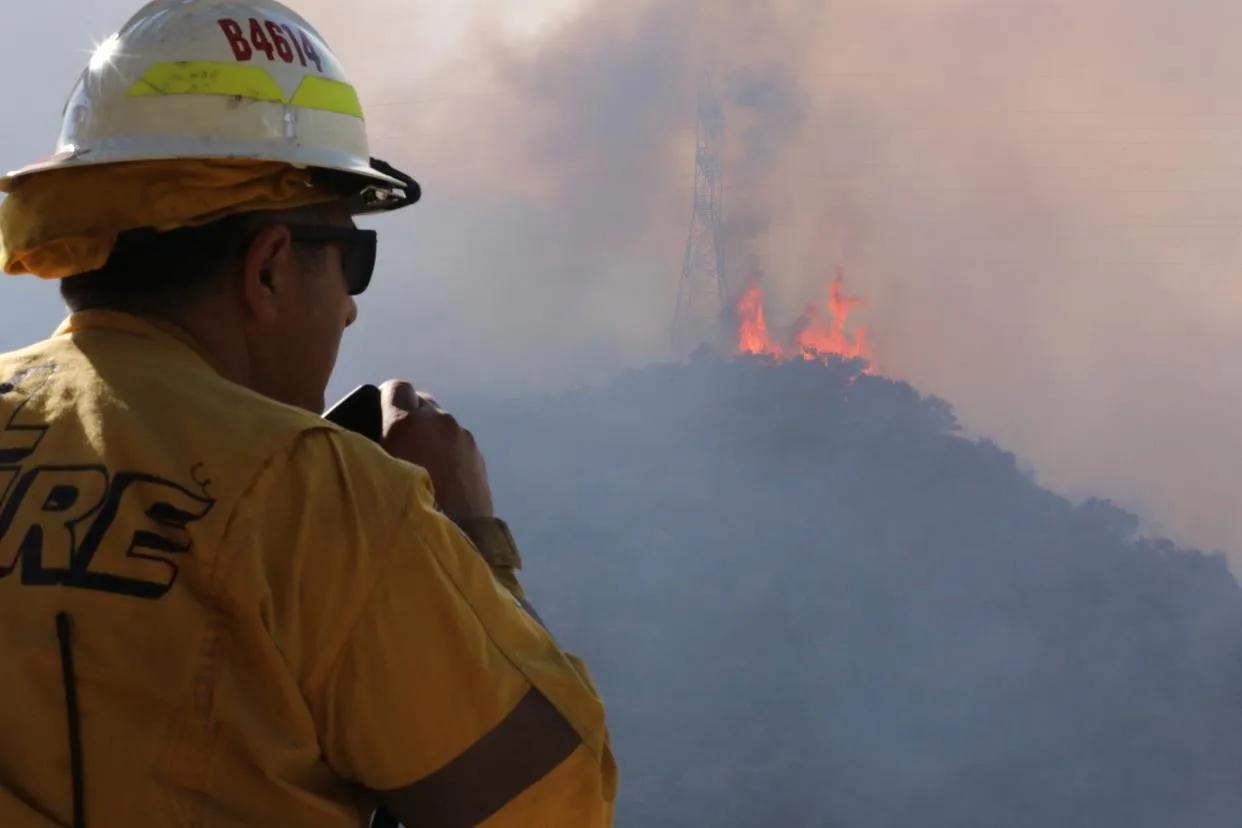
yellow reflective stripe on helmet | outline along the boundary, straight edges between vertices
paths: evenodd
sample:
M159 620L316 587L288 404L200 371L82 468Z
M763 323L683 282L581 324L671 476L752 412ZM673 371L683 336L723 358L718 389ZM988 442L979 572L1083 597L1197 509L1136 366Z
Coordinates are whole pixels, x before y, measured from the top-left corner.
M155 63L127 93L130 97L161 95L222 95L269 102L284 102L283 92L273 78L261 68L227 63L200 61Z
M296 92L290 101L290 105L348 115L363 119L364 115L360 101L355 88L347 83L323 77L308 75L304 79Z
M354 86L344 82L317 76L306 76L291 99L286 99L281 88L268 72L258 67L206 61L156 63L125 93L130 97L166 95L216 95L287 104L298 107L364 118L360 101Z

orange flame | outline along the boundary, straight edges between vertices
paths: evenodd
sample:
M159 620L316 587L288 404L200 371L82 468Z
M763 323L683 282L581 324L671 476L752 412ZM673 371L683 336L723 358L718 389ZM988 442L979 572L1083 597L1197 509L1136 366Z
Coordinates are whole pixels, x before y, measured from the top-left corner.
M867 338L867 330L864 326L848 332L849 316L864 300L845 296L843 275L840 271L829 285L828 303L823 307L810 305L795 325L791 346L785 347L770 335L765 318L763 288L757 282L750 285L737 303L739 353L769 356L781 360L796 356L808 360L821 360L833 356L849 359L860 359L866 361L868 373L873 369L873 357Z
M828 316L817 306L809 306L802 319L796 341L800 351L809 357L820 355L837 355L847 359L859 358L871 362L872 357L867 341L867 329L863 327L857 329L853 334L847 333L848 318L853 309L862 304L862 299L844 296L843 274L839 272L830 286L827 306Z
M762 286L757 282L753 282L738 301L737 310L739 328L737 349L739 353L758 355L766 355L780 358L784 356L783 349L772 340L768 332L764 311Z

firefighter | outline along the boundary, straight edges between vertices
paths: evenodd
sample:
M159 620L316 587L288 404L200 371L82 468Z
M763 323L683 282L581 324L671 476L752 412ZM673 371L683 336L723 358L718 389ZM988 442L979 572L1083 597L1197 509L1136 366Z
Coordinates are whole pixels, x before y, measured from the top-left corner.
M403 172L370 158L359 97L324 40L306 20L272 0L156 0L98 48L68 101L57 153L0 180L0 262L6 271L57 280L71 314L50 339L0 357L0 657L5 665L0 721L0 824L9 827L62 825L359 826L381 805L409 826L610 826L616 776L601 702L582 663L560 649L527 605L514 574L521 562L506 524L494 518L484 461L468 430L406 382L385 385L383 447L317 417L344 329L356 321L355 296L368 286L375 259L376 235L353 225L355 215L404 207L419 199L419 186Z

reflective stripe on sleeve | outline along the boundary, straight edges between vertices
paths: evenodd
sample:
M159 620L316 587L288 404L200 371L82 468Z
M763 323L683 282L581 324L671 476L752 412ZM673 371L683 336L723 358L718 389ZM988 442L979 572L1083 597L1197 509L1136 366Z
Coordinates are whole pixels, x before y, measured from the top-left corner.
M501 723L446 766L420 781L383 797L404 819L423 828L463 828L476 825L492 816L570 757L580 744L580 738L567 721L539 691L532 688Z

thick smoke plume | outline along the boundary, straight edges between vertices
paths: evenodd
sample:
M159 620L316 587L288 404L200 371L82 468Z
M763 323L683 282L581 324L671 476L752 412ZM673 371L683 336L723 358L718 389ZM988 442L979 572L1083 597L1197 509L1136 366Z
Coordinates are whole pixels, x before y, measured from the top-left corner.
M864 313L882 369L955 401L968 428L1000 439L1061 491L1108 491L1143 513L1152 527L1201 544L1242 548L1242 515L1232 504L1242 481L1242 434L1234 414L1242 405L1242 376L1228 368L1240 345L1238 166L1235 158L1242 121L1236 86L1242 55L1233 42L1242 14L1234 3L909 0L894 2L567 2L547 4L541 29L514 34L514 9L480 2L475 18L457 21L458 39L436 41L438 14L432 4L370 0L364 26L347 6L315 1L305 11L331 29L367 91L378 150L416 168L428 186L412 235L398 223L409 243L390 243L370 318L403 335L361 344L348 355L452 386L554 387L664 356L690 206L695 99L705 77L720 91L728 126L727 202L731 280L761 275L770 287L776 323L794 319L841 265L853 290L870 300Z

